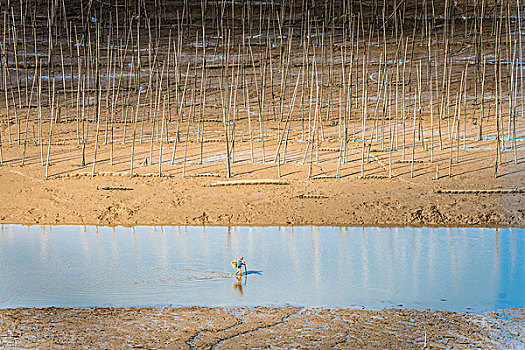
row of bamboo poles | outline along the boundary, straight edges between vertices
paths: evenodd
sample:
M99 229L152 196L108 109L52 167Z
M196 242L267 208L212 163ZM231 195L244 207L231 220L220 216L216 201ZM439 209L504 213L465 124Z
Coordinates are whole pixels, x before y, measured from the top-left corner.
M525 30L524 5L519 1L461 1L407 0L359 2L349 0L301 1L160 1L133 0L95 1L90 0L33 2L8 0L2 7L0 81L1 101L0 164L16 160L25 165L27 145L40 146L40 162L48 171L53 144L60 141L81 144L80 166L87 166L87 147L92 148L92 175L96 173L98 147L110 147L110 162L112 166L114 144L130 145L130 176L133 176L135 143L151 142L150 161L158 146L158 175L162 174L164 144L172 145L168 163L177 164L177 150L183 147L183 177L189 142L199 143L202 164L205 144L216 134L223 143L227 178L231 176L231 166L240 140L249 142L250 162L286 162L288 143L304 141L302 163L309 164L309 178L323 140L337 142L337 178L348 159L349 148L361 151L361 176L365 176L365 165L372 157L385 167L372 153L383 152L398 154L414 168L416 148L428 152L433 163L435 151L449 150L449 176L454 162L459 162L459 149L474 141L494 144L494 167L496 176L505 149L511 151L517 164L525 97L523 43ZM3 159L6 147L21 149L15 159ZM58 125L71 128L57 136Z

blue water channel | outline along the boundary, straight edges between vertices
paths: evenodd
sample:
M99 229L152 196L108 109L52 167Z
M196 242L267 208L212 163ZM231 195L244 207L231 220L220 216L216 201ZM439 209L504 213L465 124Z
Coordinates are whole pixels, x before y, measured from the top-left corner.
M264 227L145 227L37 226L3 225L0 229L0 308L26 307L181 306L215 306L298 305L312 307L345 307L375 309L389 307L420 308L479 312L509 307L525 307L525 229L425 228ZM248 275L239 282L232 275L231 259L241 255L246 259Z

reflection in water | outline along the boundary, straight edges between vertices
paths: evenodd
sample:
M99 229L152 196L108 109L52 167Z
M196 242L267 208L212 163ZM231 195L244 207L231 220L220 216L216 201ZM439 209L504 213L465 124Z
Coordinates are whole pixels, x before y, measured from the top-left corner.
M238 291L240 296L242 297L244 295L243 288L243 281L242 283L243 278L241 277L236 278L236 280L237 281L232 284L233 289ZM244 285L246 285L247 281L247 276L245 276L244 279Z
M321 283L321 258L320 254L319 237L319 230L320 229L316 228L316 232L314 232L314 227L311 227L311 235L312 241L313 255L314 273L316 284L316 285L320 285Z
M525 307L525 231L521 229L406 229L307 227L266 228L248 227L152 227L118 228L74 226L37 226L1 225L0 230L0 307L101 306L210 305L214 306L279 305L288 304L325 307L345 307L358 304L371 308L396 306L479 311L508 307ZM237 256L244 256L251 270L239 281L234 277L230 261Z
M367 240L367 236L365 230L365 228L362 228L361 233L361 240L363 245L363 249L361 249L361 253L362 255L361 259L362 263L362 270L361 274L363 285L365 288L369 288L370 284L370 282L368 278L369 274L368 267L368 257Z

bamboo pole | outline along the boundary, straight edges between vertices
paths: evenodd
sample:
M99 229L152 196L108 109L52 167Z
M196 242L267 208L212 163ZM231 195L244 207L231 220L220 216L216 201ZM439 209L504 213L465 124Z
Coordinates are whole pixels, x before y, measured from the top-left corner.
M51 154L52 134L55 116L55 81L53 78L52 89L52 99L51 112L51 116L49 136L49 140L48 145L46 162L45 175L45 179L47 180L49 176L50 154Z
M133 175L134 163L135 142L136 137L137 125L138 114L140 103L141 90L139 88L137 99L137 103L133 120L134 129L133 127L132 146L130 160L130 178L133 178L134 174ZM132 112L133 114L133 109Z
M166 103L166 97L164 97L163 100L162 118L161 131L160 139L159 152L158 172L158 176L161 177L162 175L162 165L163 145L163 137L165 124L166 120L165 121Z
M182 121L182 115L183 117L182 111L184 104L184 102L186 91L188 79L189 74L190 64L188 63L186 71L186 76L183 90L182 95L179 102L179 108L177 114L177 121L176 134L173 148L172 153L171 162L172 166L175 162L175 159L177 144L179 140L179 128L180 124ZM176 81L176 91L180 90L179 89L179 83L180 82Z
M26 151L28 140L28 130L30 115L30 108L28 108L26 119L24 135L23 152L21 165L23 166L25 165L25 161ZM38 72L38 65L35 66L34 78L32 84L30 97L28 101L27 102L28 107L32 104L33 93L36 81L36 77Z
M101 87L99 66L100 50L100 24L97 28L97 43L95 65L96 63L96 83L95 87L96 91L96 131L95 140L93 161L92 170L92 177L96 176L95 175L96 164L97 160L98 145L100 126L101 102Z

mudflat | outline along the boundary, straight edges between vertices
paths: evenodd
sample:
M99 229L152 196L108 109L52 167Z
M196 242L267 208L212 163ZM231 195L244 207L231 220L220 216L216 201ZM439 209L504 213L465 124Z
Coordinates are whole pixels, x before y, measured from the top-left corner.
M0 312L0 345L7 349L47 348L88 349L118 348L123 349L199 349L278 348L393 349L423 348L466 349L481 348L485 349L520 348L524 347L525 315L522 309L510 309L487 313L482 315L430 310L395 309L377 310L331 309L316 309L295 307L217 308L190 307L186 308L136 308L58 309L54 308L38 309L7 309Z
M0 224L173 225L324 225L525 227L524 125L523 4L518 1L198 1L22 1L1 3L0 130ZM481 314L399 309L371 310L257 307L236 309L209 308L39 309L0 309L0 346L6 348L329 348L524 348L523 308Z
M420 150L414 154L414 163L410 153L373 152L366 156L363 177L361 170L361 151L356 143L347 153L347 162L341 166L337 175L338 142L323 141L317 162L313 162L309 179L309 164L301 163L306 142L289 142L287 162L277 163L272 159L276 141L266 140L266 163L259 148L252 164L249 142L238 142L234 161L231 165L231 177L227 179L225 144L217 142L206 144L200 165L200 145L196 142L189 143L186 151L187 163L164 161L159 171L159 149L154 147L153 158L149 142L135 145L137 163L133 169L134 176L130 177L129 144L113 145L114 163L110 164L110 145L98 145L98 163L95 169L91 161L94 146L90 144L85 167L79 163L82 147L74 142L54 146L46 181L39 146L25 146L25 165L21 166L23 146L13 145L4 151L4 165L0 167L0 223L12 224L165 225L341 225L364 226L446 226L525 227L525 191L523 159L523 148L517 151L518 162L514 164L514 151L503 152L503 164L498 167L499 176L494 176L494 153L493 142L469 142L469 149L459 151L459 163L454 150L453 163L449 165L449 150L435 150L431 162L429 151ZM164 144L163 154L171 156L174 142ZM337 128L327 128L327 132L337 133ZM229 186L210 186L219 183Z

